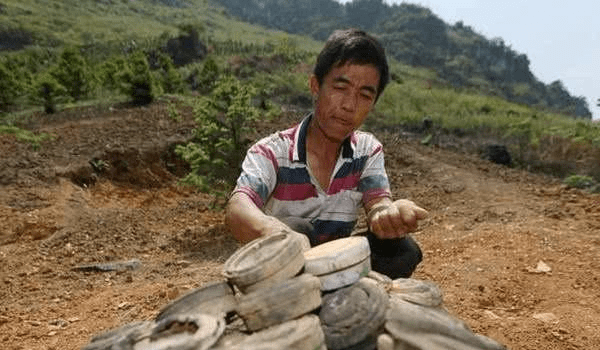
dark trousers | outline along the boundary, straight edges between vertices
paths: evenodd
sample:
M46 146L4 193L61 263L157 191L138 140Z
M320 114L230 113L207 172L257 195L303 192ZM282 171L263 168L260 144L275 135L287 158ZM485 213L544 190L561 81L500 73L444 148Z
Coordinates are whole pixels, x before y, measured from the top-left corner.
M410 235L403 238L391 239L380 239L370 232L361 232L360 235L365 235L368 239L370 245L371 255L371 269L385 275L393 279L410 277L423 258L421 250L415 240ZM313 225L307 219L292 217L288 217L279 219L295 231L303 233L310 237L313 230Z
M414 239L409 236L403 238L389 239L380 239L369 232L366 236L369 242L371 251L371 269L385 275L393 279L410 277L418 265L422 260L423 256L420 248Z

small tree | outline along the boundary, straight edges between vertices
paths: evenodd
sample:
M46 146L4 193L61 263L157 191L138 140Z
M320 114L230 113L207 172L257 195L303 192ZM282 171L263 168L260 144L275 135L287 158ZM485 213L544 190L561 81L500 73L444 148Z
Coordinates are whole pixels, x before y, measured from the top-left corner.
M125 90L122 86L123 82L122 79L123 72L126 72L129 68L128 63L124 56L118 55L102 63L99 68L99 77L101 85L108 89L113 90Z
M35 98L43 104L45 113L52 114L57 111L57 103L67 99L67 89L58 82L54 76L48 73L43 73L38 79L35 85L36 94Z
M12 71L9 69L0 61L0 112L7 112L15 103L16 99L19 94L21 87Z
M249 85L244 85L238 80L231 76L226 76L217 82L216 86L208 98L202 100L194 107L195 119L198 126L194 131L195 137L194 142L176 148L176 153L191 165L191 172L182 180L186 183L194 185L205 191L214 189L213 185L219 181L224 181L225 184L231 184L239 172L231 170L237 168L243 158L247 145L245 141L245 136L250 129L250 124L258 119L259 112L252 104L252 98L256 93L254 87Z
M130 55L128 67L120 74L119 81L122 81L121 90L132 98L132 103L140 105L146 105L154 101L154 100L158 94L159 87L151 72L146 56L142 51L137 51Z
M220 73L219 68L216 62L213 57L208 57L204 62L201 69L195 68L188 77L187 80L191 86L192 90L198 90L201 94L206 94L212 91L216 83L219 79Z
M76 47L66 47L59 58L58 64L52 72L52 75L56 78L57 82L64 86L67 92L73 99L77 101L88 95L92 88L92 75L85 60Z
M182 77L178 70L176 69L170 56L162 52L159 57L159 62L161 70L160 72L162 85L163 88L166 93L180 93L184 91L185 87Z

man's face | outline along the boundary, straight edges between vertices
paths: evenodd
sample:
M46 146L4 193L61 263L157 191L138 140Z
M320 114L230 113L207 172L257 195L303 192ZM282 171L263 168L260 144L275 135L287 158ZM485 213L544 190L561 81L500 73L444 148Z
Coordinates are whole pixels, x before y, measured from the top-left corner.
M375 103L380 76L377 68L372 65L363 65L347 63L341 66L333 68L324 78L320 87L315 76L311 76L310 85L311 91L316 98L315 107L315 119L316 125L324 135L332 141L341 142L353 131L361 125Z

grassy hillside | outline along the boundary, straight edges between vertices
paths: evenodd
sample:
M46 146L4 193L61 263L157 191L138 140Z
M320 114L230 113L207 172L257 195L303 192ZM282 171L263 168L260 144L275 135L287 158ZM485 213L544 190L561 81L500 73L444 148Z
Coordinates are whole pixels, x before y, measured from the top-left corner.
M0 31L11 29L19 29L33 34L35 44L43 46L50 45L78 44L85 45L109 42L123 42L129 40L144 40L157 37L165 33L174 35L178 34L178 27L185 24L202 25L210 36L217 40L238 39L247 42L263 43L281 37L282 32L264 29L230 18L220 6L212 4L207 0L55 0L2 0L0 8ZM318 49L317 41L302 37L296 38L303 47Z
M274 44L287 55L296 51L302 55L280 62L269 59L278 49L257 60L242 52L211 53L221 70L233 71L242 80L257 87L262 99L276 105L298 100L310 101L306 82L307 74L322 43L302 36L291 35L236 20L220 7L206 0L98 0L94 1L58 0L0 0L0 33L15 30L30 33L36 49L51 46L58 51L65 45L102 46L109 42L116 47L137 43L151 43L160 37L172 37L178 35L182 26L189 25L201 28L201 39L213 43L235 40L246 45L261 45ZM412 67L391 60L393 80L377 105L376 111L366 127L373 129L399 130L404 129L418 130L424 118L431 120L435 128L423 132L423 143L442 144L442 136L480 138L479 144L489 142L507 144L514 155L515 166L544 171L563 176L573 173L589 175L600 181L600 125L588 121L576 120L507 101L497 97L487 96L474 89L457 89L448 85L432 70ZM86 100L68 103L77 105L104 102L119 98L114 92L98 91ZM6 126L25 116L22 112L32 108L24 102L16 110L1 118ZM202 69L203 62L177 68L183 79ZM0 56L0 63L14 53L4 51ZM12 125L0 131L16 133ZM183 95L190 95L189 88Z

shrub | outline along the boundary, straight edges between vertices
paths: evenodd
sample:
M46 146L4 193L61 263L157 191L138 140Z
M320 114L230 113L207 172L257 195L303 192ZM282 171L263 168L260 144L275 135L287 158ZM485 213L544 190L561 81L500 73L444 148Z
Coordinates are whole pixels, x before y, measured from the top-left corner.
M52 74L61 85L64 86L67 92L73 99L77 101L87 96L90 92L92 88L92 76L85 60L76 47L66 47L62 53L59 59L57 66L52 70Z
M123 91L124 89L122 86L123 83L122 78L123 73L129 69L128 64L124 56L115 56L114 57L102 63L99 68L99 78L102 86L110 90L118 90Z
M166 93L181 93L185 91L185 86L181 75L177 69L176 69L172 59L167 54L161 53L159 56L159 60L161 80L162 85L163 89Z
M39 76L35 85L36 87L36 94L34 98L42 103L46 114L54 114L57 110L57 103L62 102L67 99L67 90L56 79L52 74L44 73Z
M215 88L208 98L202 99L194 106L195 120L197 127L194 131L195 138L194 142L176 148L175 152L191 165L191 172L184 178L183 182L198 187L203 191L214 189L213 185L217 183L231 185L240 172L231 170L237 168L245 154L247 143L244 138L250 130L250 124L257 120L259 112L252 104L252 98L256 92L253 86L243 84L232 76L226 76L217 82Z
M581 189L590 188L595 184L594 180L590 176L582 175L571 175L569 176L563 180L563 183L569 187L577 188Z
M218 81L220 75L220 71L218 66L216 62L213 57L208 57L204 62L202 69L197 68L192 71L187 79L190 84L192 89L204 94L208 93L213 90L217 81Z
M5 66L1 61L0 64L0 112L7 112L11 106L15 105L17 96L19 95L19 91L21 90L20 85L12 71Z
M121 82L121 91L131 97L133 103L139 105L146 105L154 101L158 94L159 87L158 86L156 80L152 74L145 54L141 51L135 51L129 58L129 64L120 75L118 80Z

